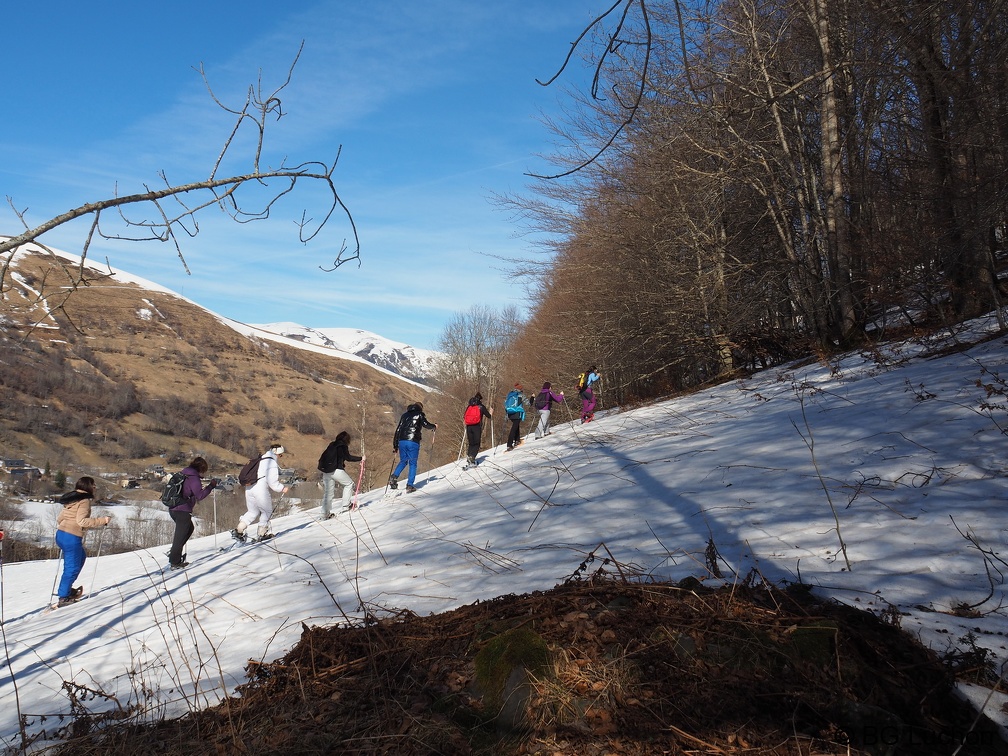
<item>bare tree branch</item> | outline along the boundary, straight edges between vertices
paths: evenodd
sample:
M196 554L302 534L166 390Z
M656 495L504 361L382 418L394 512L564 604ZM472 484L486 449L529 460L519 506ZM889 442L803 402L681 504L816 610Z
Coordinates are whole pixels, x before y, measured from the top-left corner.
M322 269L331 271L352 260L360 261L359 237L351 214L341 198L333 180L341 149L331 163L314 160L288 164L286 157L275 167L263 167L263 154L269 118L283 116L281 93L289 84L304 45L303 41L282 85L264 93L261 72L257 84L249 87L244 104L239 108L228 107L213 91L202 65L198 68L212 100L223 110L238 117L226 139L207 178L179 184L170 181L165 170L158 173L164 186L155 189L144 184L145 191L119 196L118 189L113 197L81 205L33 227L26 220L27 210L17 210L11 197L6 198L26 229L19 235L0 241L0 255L14 250L71 221L89 216L93 219L88 236L81 250L81 266L67 294L79 285L86 285L82 267L94 236L111 240L171 242L188 275L189 271L178 236L195 237L199 231L197 213L215 204L236 222L245 223L269 218L275 205L302 183L322 184L329 199L321 218L316 222L305 210L297 224L299 241L306 243L316 237L338 209L349 222L353 238L352 245L345 238L332 267ZM255 128L256 139L251 158L251 170L224 177L218 175L225 160L238 150L236 139L245 128ZM126 230L104 230L101 223L102 212L114 208ZM248 185L267 190L265 198L253 199L243 195L242 189ZM10 260L8 255L0 267L0 291L8 277Z
M569 63L576 48L589 32L598 25L622 4L624 5L620 19L616 27L609 36L607 46L596 64L591 89L592 99L599 99L599 88L604 66L609 57L617 52L623 43L619 35L624 28L631 8L635 3L639 6L646 35L644 61L640 72L634 101L629 104L619 102L626 115L604 144L590 157L569 170L552 175L526 174L533 178L542 179L557 179L576 173L595 162L615 141L619 136L632 122L643 100L648 77L648 71L652 48L652 35L646 0L618 0L615 4L591 22L571 45L571 48L557 73L545 82L535 79L541 86L548 86L558 78ZM614 87L614 94L618 102L621 100Z

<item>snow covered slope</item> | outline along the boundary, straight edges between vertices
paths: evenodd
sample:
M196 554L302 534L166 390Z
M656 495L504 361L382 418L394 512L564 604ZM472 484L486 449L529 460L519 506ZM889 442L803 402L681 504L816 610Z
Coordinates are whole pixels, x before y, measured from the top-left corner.
M341 623L362 617L435 612L494 597L550 588L574 573L592 552L612 554L624 575L676 580L693 575L711 584L741 580L755 571L770 581L802 581L818 593L866 610L898 617L903 630L939 651L973 642L999 663L1008 660L1008 602L1003 567L1008 541L1005 446L1008 337L979 338L997 326L992 318L972 324L977 346L961 351L951 339L901 344L870 354L852 353L829 364L793 364L742 380L630 411L601 410L595 422L582 426L559 409L553 434L513 450L487 449L478 467L421 469L418 492L384 499L381 489L360 496L360 509L320 523L317 501L301 501L295 512L275 521L276 539L220 554L232 522L214 525L212 501L199 504L200 528L188 547L189 570L163 573L165 548L89 559L80 580L88 599L67 608L45 612L59 566L54 560L2 566L2 626L6 657L0 677L0 743L17 745L20 714L29 734L58 732L73 705L99 711L136 704L153 718L205 706L235 691L249 659L275 659L299 640L303 625ZM1004 694L964 685L962 691L1003 721ZM721 580L708 572L710 544L716 547ZM441 438L424 434L421 463ZM98 551L98 533L87 541L91 555Z

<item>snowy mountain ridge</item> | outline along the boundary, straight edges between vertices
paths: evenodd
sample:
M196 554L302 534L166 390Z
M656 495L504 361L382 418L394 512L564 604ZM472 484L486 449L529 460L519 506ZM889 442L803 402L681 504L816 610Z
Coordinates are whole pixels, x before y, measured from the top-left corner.
M279 322L268 324L248 324L254 328L280 335L292 341L323 347L352 354L386 370L422 383L427 381L438 352L413 347L407 344L390 340L366 330L346 327L314 328L291 322Z
M215 312L169 288L115 267L90 262L85 265L104 276L110 275L117 282L128 283L150 291L171 295L205 311L244 336L277 340L292 346L304 346L314 351L333 350L344 354L348 359L363 360L387 372L420 384L427 383L437 352L413 347L404 343L391 340L366 330L348 327L312 328L292 322L282 322L260 325L246 324ZM30 243L19 248L19 252L50 254L68 262L81 263L80 254ZM18 279L24 287L28 283ZM0 235L0 239L10 238Z

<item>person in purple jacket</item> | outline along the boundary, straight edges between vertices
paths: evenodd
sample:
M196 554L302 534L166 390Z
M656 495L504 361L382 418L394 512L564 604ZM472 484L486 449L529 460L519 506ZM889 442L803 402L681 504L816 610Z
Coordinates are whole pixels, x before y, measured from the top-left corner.
M186 476L182 489L182 503L170 509L169 514L175 524L174 536L169 556L170 570L184 569L189 564L182 549L195 530L192 520L192 514L195 503L205 498L218 484L217 478L211 479L204 488L200 477L208 471L208 464L203 457L195 457L189 466L180 471Z
M564 395L562 391L558 395L551 391L551 383L545 382L541 390L534 401L534 405L539 413L539 421L535 431L535 438L539 439L549 434L549 423L551 411L551 407L554 402L564 402Z

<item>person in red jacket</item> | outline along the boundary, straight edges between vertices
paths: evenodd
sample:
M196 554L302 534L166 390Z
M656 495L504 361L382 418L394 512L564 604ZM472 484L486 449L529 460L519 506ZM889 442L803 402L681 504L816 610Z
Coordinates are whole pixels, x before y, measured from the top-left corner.
M483 417L492 417L492 412L484 405L481 393L477 392L469 401L463 417L468 445L467 452L467 462L466 467L476 464L476 457L480 449Z

